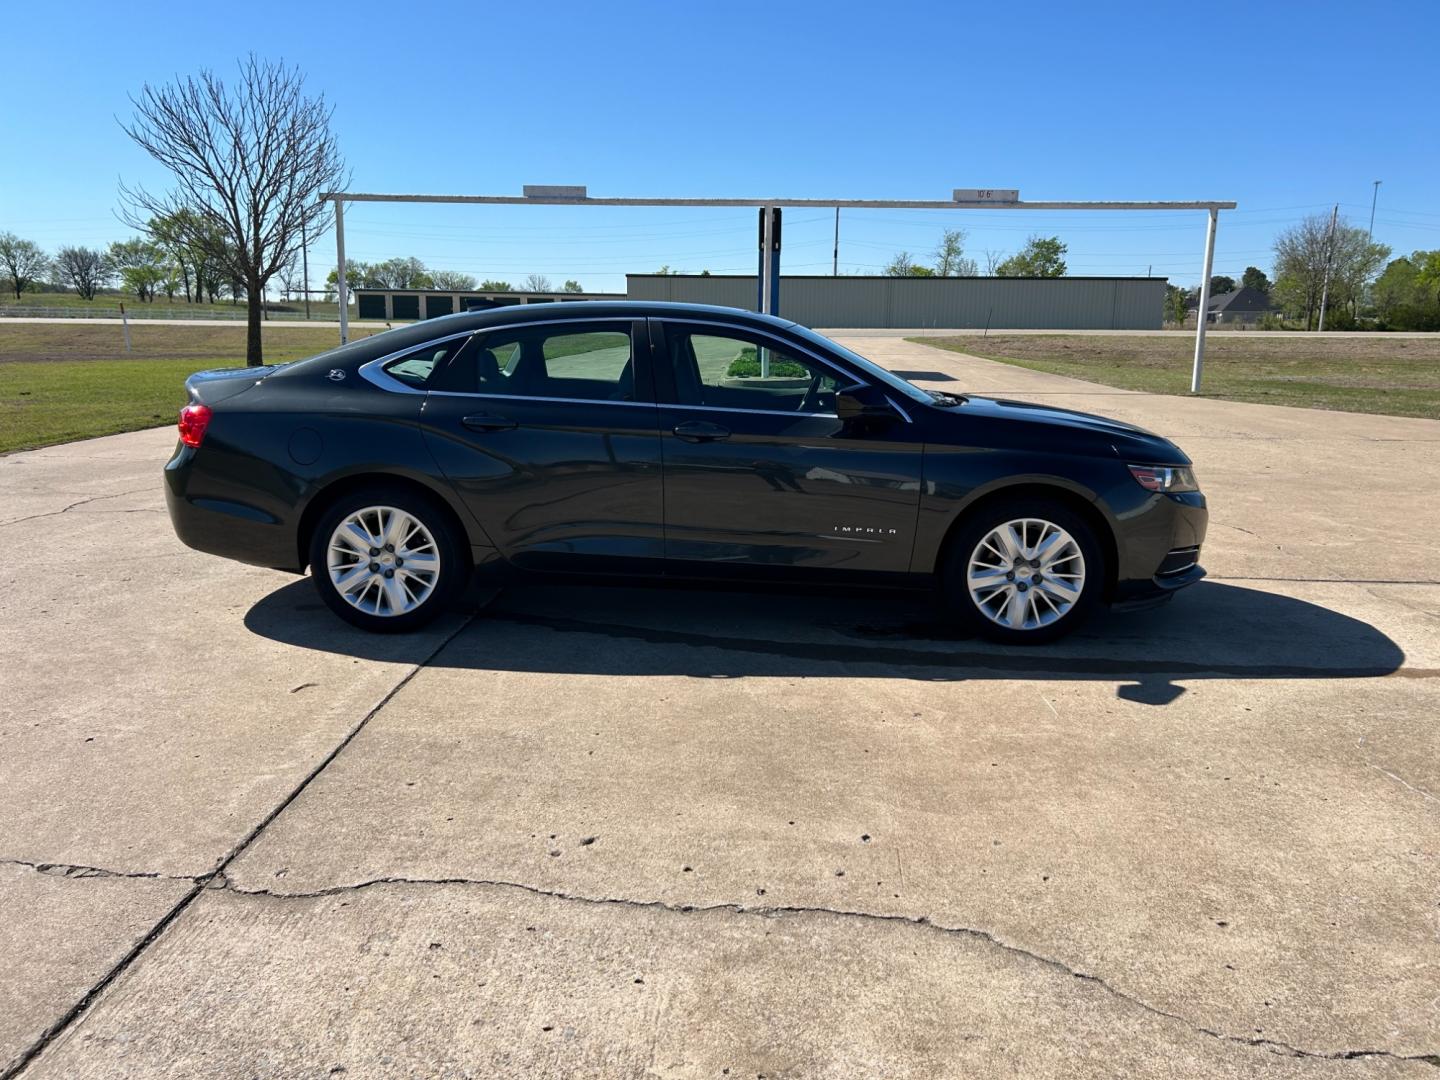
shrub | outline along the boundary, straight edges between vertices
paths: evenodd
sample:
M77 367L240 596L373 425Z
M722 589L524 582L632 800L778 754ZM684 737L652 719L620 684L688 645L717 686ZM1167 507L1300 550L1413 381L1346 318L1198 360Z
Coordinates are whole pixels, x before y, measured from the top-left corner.
M741 350L738 356L731 363L726 373L726 378L755 378L761 376L761 367L755 347L747 346ZM792 360L772 356L769 368L769 377L800 378L808 377L809 373L804 366Z

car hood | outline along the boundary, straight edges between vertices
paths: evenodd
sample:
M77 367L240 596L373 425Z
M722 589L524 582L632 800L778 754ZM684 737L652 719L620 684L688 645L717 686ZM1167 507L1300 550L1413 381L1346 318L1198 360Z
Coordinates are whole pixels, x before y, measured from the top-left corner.
M1116 456L1144 463L1189 464L1191 460L1170 440L1135 425L1089 413L1021 401L967 395L965 404L955 410L955 415L982 416L993 419L1067 430L1075 433L1078 442L1091 449L1103 451L1106 446Z

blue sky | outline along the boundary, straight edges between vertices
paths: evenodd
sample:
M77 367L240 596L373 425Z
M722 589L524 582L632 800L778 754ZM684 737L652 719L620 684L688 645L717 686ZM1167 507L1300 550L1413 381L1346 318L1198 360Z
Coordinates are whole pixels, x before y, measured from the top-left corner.
M18 5L5 16L11 94L0 118L0 228L55 246L106 243L130 232L115 217L118 181L164 187L165 176L118 128L132 91L210 66L225 74L247 50L301 65L312 91L326 94L357 191L515 193L526 183L586 183L592 195L946 198L953 187L1018 187L1028 199L1236 199L1239 211L1222 213L1215 271L1237 277L1248 263L1268 268L1275 231L1337 202L1355 225L1368 224L1373 179L1382 179L1375 235L1398 253L1440 246L1440 5L1429 3L1190 5L1145 4L747 3L273 5L189 5L145 13L106 4ZM625 271L754 272L755 211L354 205L347 215L347 252L357 259L416 254L431 266L517 281L531 271L598 289L622 289ZM1108 214L895 210L842 213L840 270L873 274L899 249L926 256L945 226L964 228L970 255L1014 252L1032 231L1066 240L1071 274L1156 274L1189 285L1200 278L1204 213ZM784 272L829 273L834 215L824 209L786 212ZM335 261L332 237L311 248L316 283Z

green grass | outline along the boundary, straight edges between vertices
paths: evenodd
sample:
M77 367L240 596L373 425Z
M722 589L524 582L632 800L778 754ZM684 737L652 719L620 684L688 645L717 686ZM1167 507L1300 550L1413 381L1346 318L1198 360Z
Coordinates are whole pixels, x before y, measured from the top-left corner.
M71 361L0 365L0 453L173 423L186 398L183 385L185 378L208 365L190 360L134 360L126 361Z
M0 324L0 453L174 423L178 409L185 403L184 380L198 370L244 366L245 330L244 326L137 326L132 328L133 356L125 356L119 327L89 324ZM274 364L307 357L338 345L335 330L303 328L268 328L264 334L266 363Z
M1309 408L1433 418L1440 418L1440 334L1428 339L1380 336L1315 338L1304 334L1255 334L1208 337L1203 377L1204 397ZM1137 391L1188 395L1193 357L1193 336L1023 335L992 334L987 337L911 338L914 342L1036 370Z

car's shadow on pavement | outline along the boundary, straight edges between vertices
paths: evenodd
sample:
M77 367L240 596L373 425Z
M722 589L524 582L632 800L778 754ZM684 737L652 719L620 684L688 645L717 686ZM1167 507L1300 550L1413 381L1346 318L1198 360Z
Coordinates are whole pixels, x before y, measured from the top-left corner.
M956 681L980 679L1090 679L1116 682L1120 698L1162 706L1185 693L1177 681L1204 678L1247 679L1363 678L1387 675L1401 668L1406 654L1372 625L1316 604L1269 592L1206 581L1157 610L1125 614L1102 611L1063 642L1039 647L1002 647L956 632L924 597L857 591L849 594L580 585L515 585L496 593L475 589L458 610L479 613L472 625L437 653L436 631L401 637L369 634L342 623L321 604L309 581L295 581L266 596L249 609L244 624L256 635L295 646L373 659L475 669L552 673L715 678L824 676Z

